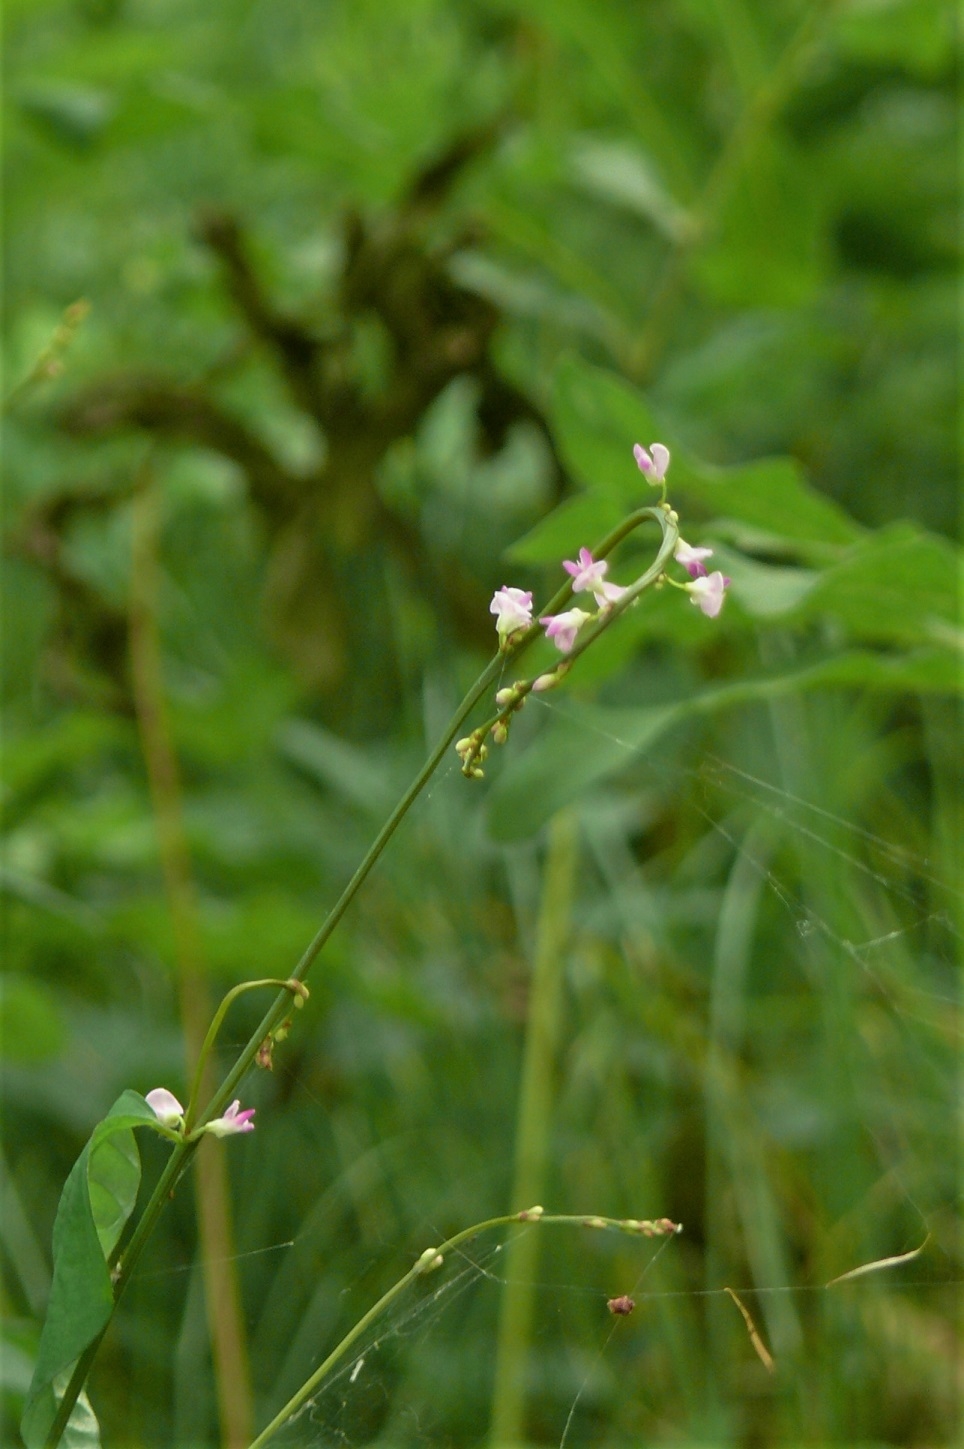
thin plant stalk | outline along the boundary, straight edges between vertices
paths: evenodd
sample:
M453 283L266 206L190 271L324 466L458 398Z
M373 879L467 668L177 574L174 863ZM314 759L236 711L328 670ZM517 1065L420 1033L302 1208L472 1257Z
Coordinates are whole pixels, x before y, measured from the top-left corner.
M527 1015L515 1142L512 1202L539 1202L544 1195L552 1117L552 1103L564 979L564 953L571 927L571 909L577 857L577 831L574 816L562 810L550 822ZM490 1440L493 1447L524 1442L525 1374L535 1304L537 1267L540 1239L535 1233L515 1236L508 1245L498 1327Z
M445 758L471 712L503 673L509 661L520 654L541 632L535 623L497 653L470 688L447 725L443 735L387 819L288 979L302 982L416 799ZM113 1272L115 1309L164 1208L194 1157L200 1138L195 1135L173 1149L126 1247L116 1248L109 1261ZM595 632L608 625L634 601L644 587L658 580L679 536L675 516L666 506L637 509L604 537L593 549L595 558L604 558L642 523L656 521L663 535L654 563L611 611ZM263 1045L288 1014L291 999L289 986L279 993L194 1125L196 1130L218 1116L229 1103ZM80 1355L63 1395L44 1449L55 1449L95 1359L107 1326ZM545 607L547 614L558 612L572 596L571 583L567 581ZM578 640L570 658L582 651Z
M202 1050L211 1010L201 946L198 907L184 822L180 773L167 710L157 616L158 573L156 495L148 464L142 486L135 491L132 503L132 571L129 637L133 697L157 829L162 871L173 929L177 995L188 1069L199 1063L199 1089L209 1095L215 1087L208 1058ZM249 1440L253 1421L253 1401L246 1338L236 1266L226 1156L219 1147L209 1141L200 1152L196 1180L198 1239L221 1433L225 1449L239 1449Z
M583 1215L547 1215L540 1206L516 1213L495 1217L465 1229L437 1246L426 1249L408 1272L393 1285L355 1324L300 1388L251 1443L248 1449L261 1449L317 1391L347 1354L350 1348L417 1279L443 1266L446 1254L485 1232L514 1224L539 1224L608 1230L648 1237L669 1235L679 1231L679 1226L664 1220L643 1223L636 1220L621 1220Z
M299 983L288 983L276 978L263 978L240 983L225 994L209 1026L198 1055L187 1106L184 1113L184 1131L189 1134L199 1098L202 1092L208 1062L217 1037L231 1004L242 995L253 990L260 990L271 987L291 990L295 1006L301 1006L307 995L307 988Z

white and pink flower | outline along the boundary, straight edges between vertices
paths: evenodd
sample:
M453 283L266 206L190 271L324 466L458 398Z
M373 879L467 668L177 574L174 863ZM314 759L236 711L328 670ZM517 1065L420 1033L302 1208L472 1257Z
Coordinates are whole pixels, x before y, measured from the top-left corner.
M709 618L716 618L722 609L726 589L732 581L718 570L706 576L700 576L684 586L690 595L690 601L699 608Z
M713 550L708 548L692 547L683 540L679 539L674 552L674 557L687 571L692 579L706 577L708 572L702 560L712 556Z
M580 548L577 562L567 560L563 562L563 566L573 579L572 588L573 593L591 591L599 607L615 602L627 592L625 588L604 580L609 565L606 560L595 561L592 554L587 548Z
M538 621L545 627L546 637L554 643L561 653L566 654L571 652L578 632L592 616L579 608L574 608L554 616L544 616Z
M634 447L633 452L637 465L649 482L655 486L661 486L663 482L670 463L670 451L666 446L660 443L653 443L648 450L637 443Z
M176 1097L167 1088L159 1087L147 1093L145 1099L157 1118L161 1125L170 1129L178 1129L183 1125L184 1109Z
M495 592L490 604L490 612L497 617L496 626L500 642L504 642L509 636L517 631L530 627L532 623L532 601L533 597L531 592L508 586L504 586Z
M239 1133L252 1131L256 1128L253 1119L256 1109L240 1110L240 1101L236 1098L222 1116L206 1124L203 1130L219 1138Z

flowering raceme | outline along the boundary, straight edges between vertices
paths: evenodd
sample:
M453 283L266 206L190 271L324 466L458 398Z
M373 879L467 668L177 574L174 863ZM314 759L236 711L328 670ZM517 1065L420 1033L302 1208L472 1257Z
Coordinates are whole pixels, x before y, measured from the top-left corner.
M539 622L545 627L546 635L564 655L571 653L579 632L589 619L602 617L604 611L624 597L629 590L607 580L608 560L595 558L589 548L580 547L576 560L563 560L563 567L570 577L572 594L591 593L600 612L595 616L577 607L555 615L540 616ZM690 576L690 583L679 584L664 574L657 580L688 591L691 600L707 617L714 618L720 614L730 579L717 570L709 574L704 561L712 556L713 550L707 547L695 547L678 537L672 555ZM496 627L503 650L514 634L532 626L532 592L505 585L494 593L489 610L496 617ZM633 450L638 467L651 484L663 487L671 459L670 451L664 444L656 442L647 449L637 443ZM675 525L677 516L665 499L659 506ZM542 681L550 676L540 676L540 687L549 687Z
M630 588L607 581L608 559L595 557L588 547L580 547L575 560L564 559L561 566L569 576L571 595L591 594L597 607L595 613L575 606L558 613L538 616L546 636L565 657L547 671L499 689L496 696L497 715L455 743L465 776L480 779L488 751L487 738L495 744L505 744L513 715L522 707L527 696L558 687L578 657L627 606L633 606L645 588L669 586L689 594L691 603L710 619L720 615L731 580L718 569L709 574L705 561L713 556L713 548L691 545L678 535L678 515L666 499L665 482L671 459L668 447L658 442L646 448L637 443L633 450L637 466L650 483L664 490L657 506L638 510L625 530L620 529L610 536L615 542L646 515L655 519L663 529L664 543L657 560ZM489 610L495 616L501 654L508 654L524 640L515 637L533 624L533 593L506 585L494 593ZM664 568L669 552L690 578L684 583L672 578ZM562 589L556 598L563 603L567 593ZM590 622L594 627L579 636Z

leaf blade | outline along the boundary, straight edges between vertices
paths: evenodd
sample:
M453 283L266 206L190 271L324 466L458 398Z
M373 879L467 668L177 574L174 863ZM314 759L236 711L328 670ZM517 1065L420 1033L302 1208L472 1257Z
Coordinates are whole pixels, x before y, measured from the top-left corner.
M32 1379L20 1426L27 1449L42 1449L57 1412L59 1396L75 1362L109 1323L115 1301L106 1256L116 1243L134 1205L140 1174L139 1158L131 1129L137 1126L157 1126L157 1118L143 1097L130 1090L124 1092L94 1131L71 1170L61 1196L53 1229L53 1281ZM77 1447L95 1444L88 1421L75 1408ZM105 1147L118 1134L129 1139L118 1152L105 1152ZM92 1202L91 1181L92 1172L96 1203Z

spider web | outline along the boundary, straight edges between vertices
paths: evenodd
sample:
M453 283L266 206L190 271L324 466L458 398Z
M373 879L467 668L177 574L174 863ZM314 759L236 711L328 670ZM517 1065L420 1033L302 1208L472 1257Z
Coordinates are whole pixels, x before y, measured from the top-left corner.
M382 1449L460 1443L484 1445L488 1439L487 1415L478 1415L475 1428L452 1439L452 1394L440 1399L431 1381L432 1366L453 1351L465 1355L465 1346L455 1342L481 1297L490 1309L508 1280L504 1274L506 1242L479 1238L455 1252L438 1272L438 1282L392 1305L382 1320L362 1339L313 1396L298 1409L272 1442L314 1449L350 1449L357 1445L378 1445ZM614 1374L606 1359L624 1321L608 1312L606 1292L586 1284L541 1280L535 1285L544 1315L564 1321L574 1298L591 1299L599 1329L588 1350L574 1351L563 1373L573 1386L570 1397L558 1411L558 1438L560 1449L572 1444L582 1398ZM639 1269L626 1290L639 1295L662 1255L672 1248L672 1237L656 1244L639 1241ZM515 1229L516 1234L554 1230L534 1226Z

